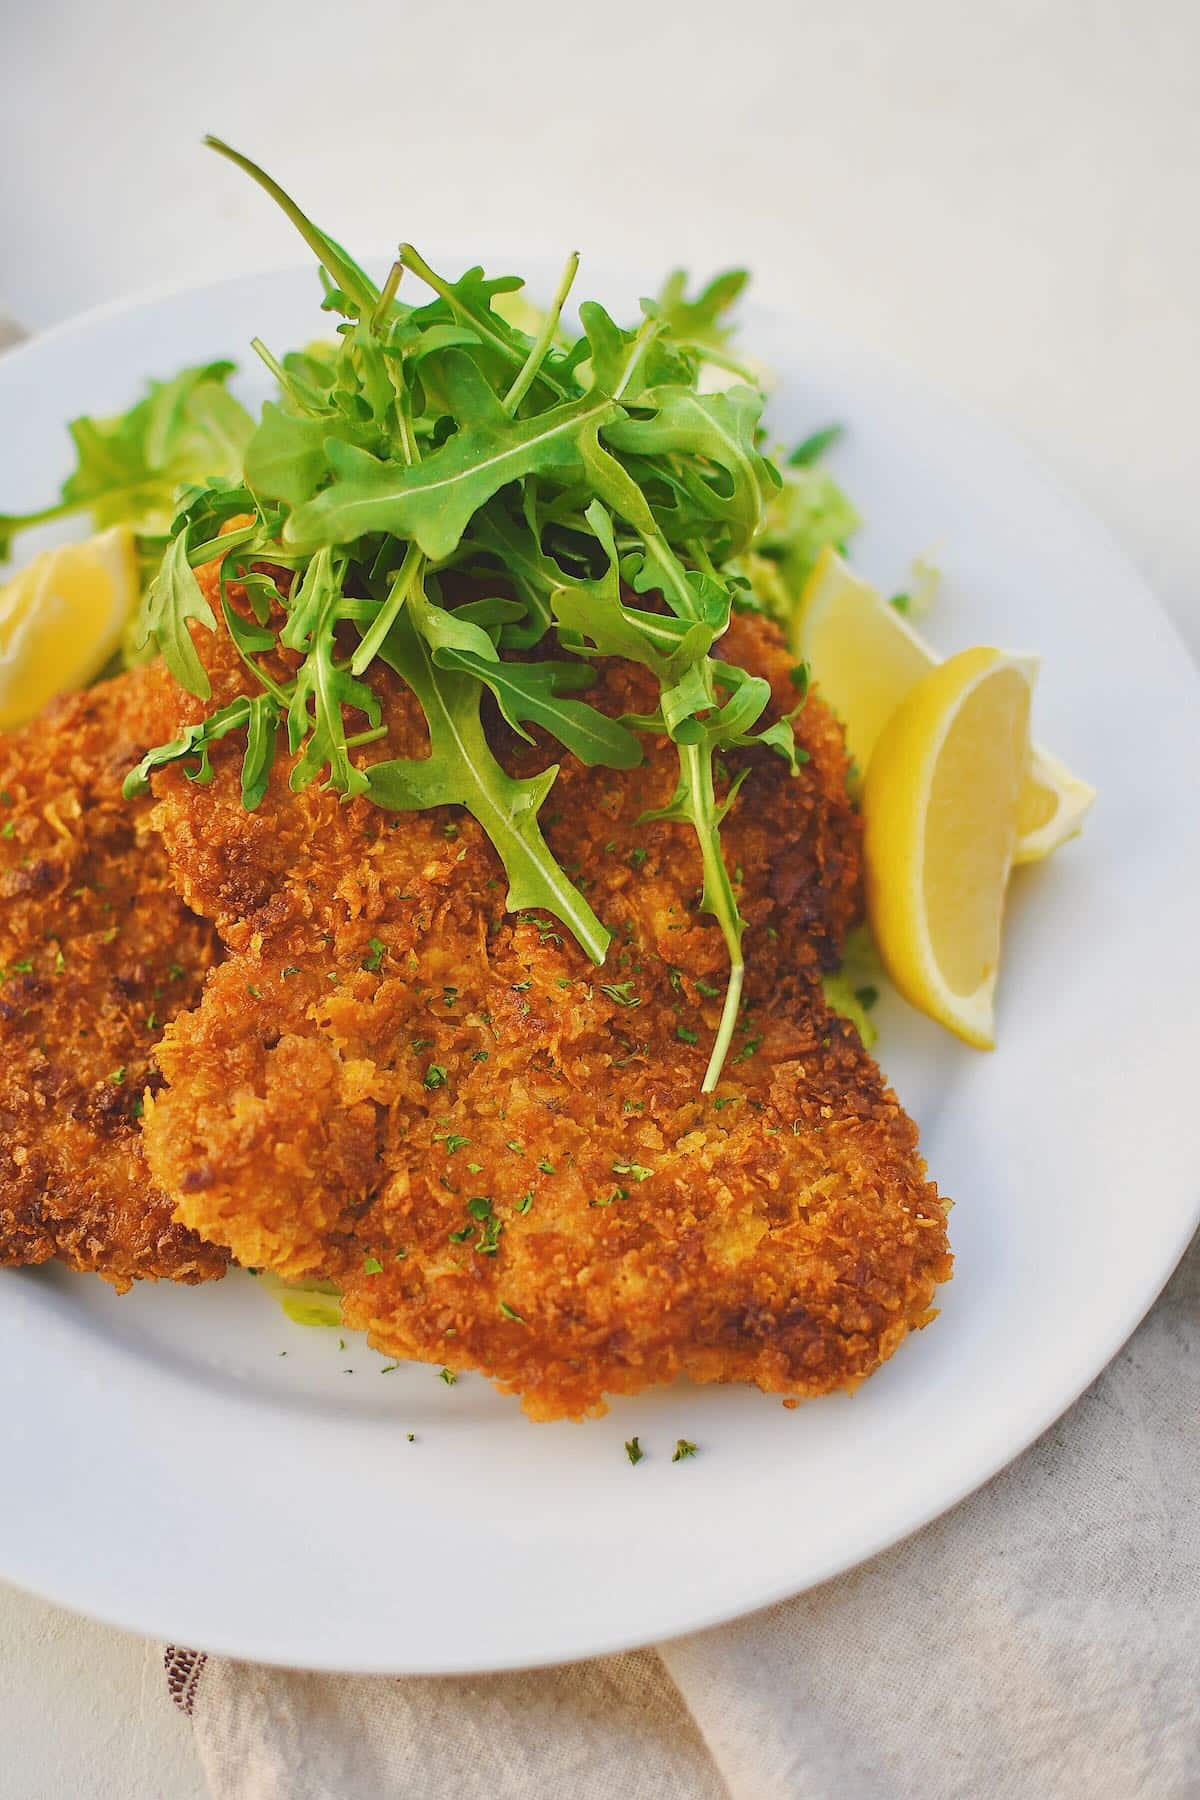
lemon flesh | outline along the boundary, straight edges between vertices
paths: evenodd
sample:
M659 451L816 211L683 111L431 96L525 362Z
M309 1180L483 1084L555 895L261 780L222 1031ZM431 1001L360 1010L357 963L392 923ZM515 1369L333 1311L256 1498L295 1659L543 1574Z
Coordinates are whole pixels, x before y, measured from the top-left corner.
M809 664L823 697L844 724L848 745L862 779L881 734L894 711L921 678L941 661L935 651L875 589L856 575L832 548L823 550L801 595L792 623L792 652ZM1038 861L1079 831L1096 794L1055 757L1034 744L1020 803L1015 862Z
M32 718L56 695L87 685L119 648L126 624L138 600L138 575L133 533L120 525L79 543L44 552L0 588L0 729L10 730Z
M877 945L890 977L910 1002L976 1047L991 1048L994 1041L994 995L999 965L1004 898L1016 847L1019 810L1029 762L1029 716L1036 662L982 646L959 654L926 672L891 718L877 742L863 789L864 853L869 917Z

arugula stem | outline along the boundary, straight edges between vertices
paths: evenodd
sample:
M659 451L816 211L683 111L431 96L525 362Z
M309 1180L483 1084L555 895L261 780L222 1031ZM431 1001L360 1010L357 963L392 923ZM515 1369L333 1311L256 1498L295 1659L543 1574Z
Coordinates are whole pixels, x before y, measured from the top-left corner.
M288 708L292 695L292 686L286 689L276 682L241 645L233 631L229 630L228 623L229 604L222 585L220 598L222 609L226 614L226 630L243 663L284 710Z
M551 304L523 365L504 397L503 406L508 416L513 416L539 371L540 366L554 339L563 307L578 271L580 259L578 252L572 252L568 258Z
M351 673L360 676L374 659L416 582L420 579L424 558L416 543L412 541L407 549L403 562L386 599L369 629L362 638L350 661Z
M377 334L381 332L389 309L398 289L403 272L404 264L397 258L392 265L379 298L370 319L370 329Z
M729 1050L739 1010L744 977L744 962L741 945L744 925L721 850L709 744L677 746L686 792L685 804L699 843L704 877L702 907L716 918L728 949L730 972L721 1018L701 1090L711 1093L718 1083Z
M346 251L306 216L294 200L262 169L250 159L214 135L206 134L203 143L242 169L274 200L300 233L337 286L363 310L372 309L379 297L379 290Z
M434 271L411 244L404 243L399 246L399 256L402 262L444 300L458 319L471 327L508 361L518 365L523 363L518 347L489 323L490 312L483 316L464 305L452 285ZM538 370L535 377L550 387L555 394L561 397L563 390L562 386L542 370Z
M612 395L613 399L619 401L626 392L647 348L661 330L660 321L647 316L636 335L631 346L630 355L621 378Z
M259 532L259 523L256 519L252 525L206 540L194 548L188 549L188 562L192 568L201 567L219 554L225 556L255 538Z
M288 377L279 361L259 337L255 337L250 340L251 347L273 376L285 394L288 390Z
M56 503L36 511L18 515L0 514L0 542L27 528L69 516L88 507L91 503L90 498L78 501Z

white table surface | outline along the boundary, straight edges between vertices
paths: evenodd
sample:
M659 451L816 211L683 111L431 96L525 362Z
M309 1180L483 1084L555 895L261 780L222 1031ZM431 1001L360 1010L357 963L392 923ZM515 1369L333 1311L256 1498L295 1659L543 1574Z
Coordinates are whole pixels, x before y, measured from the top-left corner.
M987 8L950 0L756 0L752 6L681 0L611 0L603 9L533 0L410 10L402 0L345 0L333 10L301 0L211 0L204 10L62 0L54 7L11 9L0 26L0 309L35 329L127 291L296 259L291 232L244 179L197 147L211 129L264 160L320 220L353 246L412 240L555 245L658 273L677 260L699 272L740 261L755 269L758 294L887 351L1000 420L1110 523L1200 656L1200 455L1200 230L1198 226L1200 11L1191 0L993 0ZM8 1800L60 1795L187 1800L204 1792L184 1721L166 1701L157 1649L0 1589L0 1790Z

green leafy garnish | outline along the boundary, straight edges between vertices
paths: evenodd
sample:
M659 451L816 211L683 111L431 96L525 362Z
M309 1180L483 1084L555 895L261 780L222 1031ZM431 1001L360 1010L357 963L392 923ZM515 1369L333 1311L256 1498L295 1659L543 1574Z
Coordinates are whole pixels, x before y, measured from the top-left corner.
M243 793L247 806L262 800L280 727L286 723L294 789L315 782L395 811L461 806L480 823L505 868L510 911L541 910L563 924L594 963L604 962L611 935L546 841L539 820L559 764L518 780L499 761L484 730L484 700L527 740L535 730L587 764L626 770L641 761L646 736L669 740L679 760L675 795L655 816L695 833L704 874L698 906L721 930L730 969L703 1087L714 1088L733 1041L744 979L743 921L721 847L721 826L746 776L718 774L722 751L758 744L799 766L790 718L763 725L770 686L715 654L734 607L754 601L746 564L763 551L782 580L816 540L852 527L809 468L787 485L765 451L759 380L729 352L727 313L746 281L741 270L717 276L693 299L677 272L631 327L585 300L575 334L562 316L580 259L569 256L550 309L525 332L504 303L523 283L474 268L450 280L404 243L381 288L256 165L216 139L208 139L279 204L321 263L325 310L339 318L337 346L278 356L256 342L280 389L236 459L185 495L140 624L185 688L205 700L208 684L192 633L226 627L259 693L219 710L142 759L129 790L143 788L153 769L177 760L194 781L211 778L211 744L244 731ZM414 693L428 721L429 753L417 759L355 753L386 733L367 672L382 660ZM653 677L658 697L648 713L613 719L587 700L597 657L634 661ZM192 571L220 556L219 620ZM264 562L292 572L284 593L254 571ZM627 982L604 987L619 1006L639 1004ZM711 365L730 377L720 392L702 377ZM443 1086L447 1071L432 1064L424 1085Z
M186 368L168 381L150 381L146 395L125 413L111 418L79 417L69 424L77 465L63 485L58 502L26 514L0 514L0 564L9 558L13 536L25 528L81 512L89 512L96 529L127 523L141 534L160 538L168 530L180 488L208 478L240 474L243 456L254 428L253 420L226 387L235 365L222 361Z

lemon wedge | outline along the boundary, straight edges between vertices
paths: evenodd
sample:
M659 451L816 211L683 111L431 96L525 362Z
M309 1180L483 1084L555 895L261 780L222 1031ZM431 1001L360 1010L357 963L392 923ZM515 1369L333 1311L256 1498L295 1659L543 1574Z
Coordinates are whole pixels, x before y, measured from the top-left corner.
M792 648L797 657L809 664L822 695L844 724L849 748L861 772L867 770L877 742L893 712L920 679L941 661L935 651L875 589L859 577L831 547L824 548L804 587L792 621ZM1079 832L1096 793L1048 752L1034 745L1020 805L1015 862L1038 861Z
M138 574L133 534L126 526L116 526L79 543L44 552L0 588L0 729L9 730L35 716L54 695L81 687L94 677L119 647L126 623L138 601Z
M1029 762L1029 718L1037 661L981 646L951 657L922 676L885 726L875 746L863 788L864 855L869 919L882 960L897 987L914 1005L978 1048L994 1046L994 1004L1005 893L1016 847L1020 804Z

